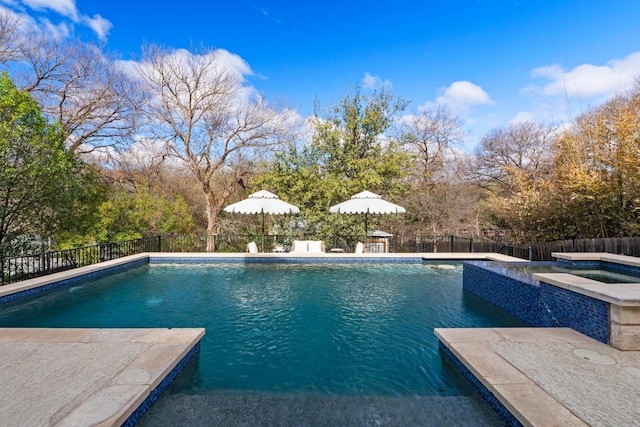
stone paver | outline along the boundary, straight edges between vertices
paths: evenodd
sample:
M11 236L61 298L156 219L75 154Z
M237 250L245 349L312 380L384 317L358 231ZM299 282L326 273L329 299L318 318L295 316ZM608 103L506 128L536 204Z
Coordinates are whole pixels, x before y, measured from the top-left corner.
M524 426L576 426L580 425L605 426L640 425L640 351L621 351L567 328L492 328L488 329L435 329L436 335Z
M148 395L202 337L205 331L201 328L185 329L89 329L7 328L0 331L0 426L120 426Z

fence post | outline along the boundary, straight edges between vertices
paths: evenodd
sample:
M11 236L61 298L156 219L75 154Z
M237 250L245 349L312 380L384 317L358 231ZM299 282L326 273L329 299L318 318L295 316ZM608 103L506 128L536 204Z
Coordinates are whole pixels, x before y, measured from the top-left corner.
M157 236L158 244L158 252L162 252L162 239L161 235L159 235Z
M474 242L473 237L469 239L469 252L472 253L474 252L474 244L473 244Z
M532 261L532 248L530 245L528 248L528 255L529 261Z

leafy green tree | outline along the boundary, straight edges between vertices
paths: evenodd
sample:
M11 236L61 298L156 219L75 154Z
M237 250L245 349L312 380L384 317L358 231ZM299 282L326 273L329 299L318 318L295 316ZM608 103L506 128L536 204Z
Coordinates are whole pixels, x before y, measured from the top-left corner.
M27 236L44 238L51 235L78 215L74 210L78 195L84 191L81 184L84 165L64 147L65 136L59 126L49 124L43 116L40 107L30 95L17 89L7 74L3 73L0 77L0 245L6 254L10 252L12 242L28 240Z
M404 180L411 156L394 140L386 134L398 114L406 108L407 102L395 98L385 91L375 92L366 97L357 86L354 96L345 96L338 105L322 112L316 106L316 113L310 122L314 131L311 143L302 147L292 144L283 152L277 154L274 162L268 166L267 171L253 180L256 186L273 190L283 199L300 207L302 219L295 224L302 227L303 232L324 237L331 236L364 236L364 221L358 216L329 214L329 207L345 200L357 192L368 190L382 195L392 200L400 197L404 189Z
M143 188L139 188L133 193L122 189L114 190L107 201L101 204L98 209L99 219L90 231L92 237L99 242L117 241L135 239L147 236L171 233L189 233L193 227L193 220L190 214L190 208L182 197L177 197L170 199L153 193Z

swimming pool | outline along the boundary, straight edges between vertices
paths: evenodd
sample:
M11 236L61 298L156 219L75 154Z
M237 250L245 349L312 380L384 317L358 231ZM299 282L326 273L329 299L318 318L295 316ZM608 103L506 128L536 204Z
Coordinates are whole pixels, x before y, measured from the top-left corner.
M302 399L312 408L311 399L325 409L331 405L362 410L364 402L391 405L398 410L410 403L422 407L437 401L455 408L461 417L471 416L471 425L493 425L496 421L459 374L441 358L433 327L524 326L522 322L481 299L462 291L462 264L403 263L309 264L214 263L210 264L156 264L144 265L86 282L64 287L33 298L3 305L0 314L0 327L206 327L198 360L171 390L173 396L193 402L203 399L238 403L237 399L257 399L255 406L262 408L265 400L291 408Z

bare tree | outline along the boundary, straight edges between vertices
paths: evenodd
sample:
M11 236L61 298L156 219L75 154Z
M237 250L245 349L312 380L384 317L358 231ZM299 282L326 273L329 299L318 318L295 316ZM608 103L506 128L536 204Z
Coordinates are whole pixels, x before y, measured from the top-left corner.
M544 176L549 170L551 158L551 148L553 136L553 128L533 121L528 121L508 125L508 126L491 130L481 141L476 153L476 161L472 174L480 185L493 190L510 192L513 188L513 179L534 183Z
M42 106L44 113L54 120L58 121L68 136L67 144L70 150L79 154L84 154L99 150L106 152L116 149L129 142L136 126L136 115L143 100L135 81L129 77L125 71L119 68L114 58L108 57L100 46L79 41L62 42L58 40L54 40L43 34L32 33L23 36L27 38L20 44L17 83L34 96Z
M407 195L404 203L409 213L405 216L413 229L436 236L445 234L472 235L477 228L479 190L465 182L461 174L461 166L463 162L459 160L455 148L467 136L459 119L443 106L439 106L434 109L424 111L419 115L404 120L399 129L401 133L399 139L416 158L415 168L412 172L412 181L413 189Z
M18 52L20 39L19 34L20 19L15 15L12 14L7 11L0 11L0 63L2 63L16 59Z
M242 83L242 75L226 64L218 51L204 49L196 55L181 51L166 50L156 46L149 46L144 51L143 60L138 68L151 99L146 105L145 112L149 122L149 132L157 139L166 141L168 152L185 163L200 183L206 201L207 233L212 236L215 232L218 215L230 196L249 171L248 162L262 155L271 148L286 142L292 134L294 113L286 110L278 111L269 107L261 97L251 95ZM214 243L209 238L208 251L214 251ZM222 184L220 176L228 177Z
M419 115L412 117L401 125L401 134L400 139L411 151L415 152L422 167L422 173L427 176L431 176L441 169L447 157L453 154L454 147L466 137L466 133L462 128L462 124L459 118L451 113L447 108L440 106L432 110L425 110Z

